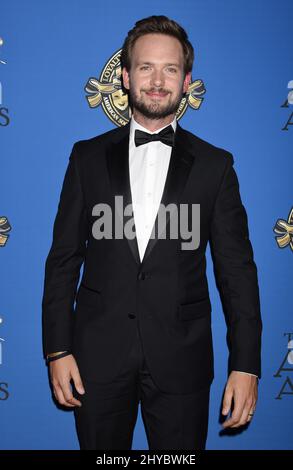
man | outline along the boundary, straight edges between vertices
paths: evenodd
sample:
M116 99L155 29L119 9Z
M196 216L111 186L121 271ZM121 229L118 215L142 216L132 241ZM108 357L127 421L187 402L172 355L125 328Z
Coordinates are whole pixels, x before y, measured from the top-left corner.
M129 94L132 116L128 124L91 139L77 142L73 147L63 185L54 227L53 242L46 263L43 305L44 351L48 358L54 395L60 404L74 408L77 430L81 449L130 449L139 401L150 449L204 449L206 444L210 385L214 378L211 327L211 307L206 276L205 246L210 243L216 278L226 316L229 348L229 375L225 390L222 411L223 415L231 414L223 424L224 428L236 428L249 422L254 413L257 399L257 383L260 372L261 323L257 272L249 239L246 212L242 204L232 154L210 144L182 128L176 120L176 111L190 82L194 52L186 33L180 25L164 16L153 16L137 22L125 40L121 56L123 84ZM169 205L200 206L200 242L189 249L183 249L181 232L176 239L152 231L158 224L159 209ZM125 229L122 237L98 236L97 231L101 226L99 203L112 210L111 220ZM117 215L116 196L123 196L123 210L132 202L136 237L130 237L123 216ZM174 219L173 214L166 218L162 231L166 235ZM80 285L77 291L80 267L85 263Z

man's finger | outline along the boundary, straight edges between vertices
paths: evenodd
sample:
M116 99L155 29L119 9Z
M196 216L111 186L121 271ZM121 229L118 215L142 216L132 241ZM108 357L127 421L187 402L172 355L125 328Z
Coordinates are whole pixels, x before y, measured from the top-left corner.
M75 398L74 398L69 381L64 382L66 383L61 384L62 390L66 403L67 404L71 406L82 406L81 402Z
M252 419L255 412L255 405L253 405L250 409L248 414L247 421L248 422L250 422Z
M67 403L64 396L62 389L60 385L56 384L54 387L54 393L56 398L60 405L67 406L68 406L72 407L73 405Z
M251 407L251 404L248 404L246 403L243 410L242 414L239 419L237 423L230 427L238 427L246 424L248 420Z
M232 402L233 394L232 390L226 389L223 400L223 404L222 413L223 415L227 415L229 412L231 408Z
M79 394L84 394L85 392L85 390L80 376L79 371L77 367L74 367L72 371L71 370L71 374L74 384L74 385Z
M223 423L223 426L224 428L233 426L238 425L239 422L242 416L243 411L244 407L244 403L240 403L234 398L235 403L235 407L232 414L230 418Z

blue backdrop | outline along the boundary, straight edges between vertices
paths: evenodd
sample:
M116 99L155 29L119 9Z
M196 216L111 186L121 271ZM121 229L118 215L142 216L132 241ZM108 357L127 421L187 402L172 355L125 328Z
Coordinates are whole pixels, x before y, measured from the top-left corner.
M59 410L52 400L47 371L42 354L41 307L45 260L52 241L52 230L62 183L73 143L78 140L90 138L115 127L101 107L89 108L84 88L90 76L98 78L106 62L120 48L127 33L138 19L154 14L164 14L177 21L185 28L195 49L195 61L191 79L202 79L206 90L199 110L188 108L180 121L182 126L204 139L233 153L242 199L248 214L250 236L258 269L263 323L263 376L260 382L257 411L247 431L222 435L219 420L220 405L227 374L226 329L219 296L215 286L211 259L208 252L208 276L213 310L212 314L215 361L215 377L212 387L207 449L292 449L293 359L292 292L293 222L289 217L293 202L292 178L293 100L289 93L293 86L293 47L292 38L293 0L269 1L255 0L168 0L141 2L130 1L68 0L11 0L0 5L0 36L3 40L0 50L0 128L1 150L0 249L1 270L0 335L0 449L79 449L72 410ZM140 413L133 441L133 449L148 449ZM283 236L274 232L275 223L281 218L287 224ZM284 238L285 246L281 249L275 237Z

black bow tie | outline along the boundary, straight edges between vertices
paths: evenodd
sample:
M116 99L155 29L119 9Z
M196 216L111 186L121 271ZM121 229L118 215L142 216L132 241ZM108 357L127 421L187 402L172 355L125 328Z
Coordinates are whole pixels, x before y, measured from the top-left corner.
M174 145L174 130L171 124L158 133L152 134L142 131L138 129L135 130L135 145L137 146L153 141L160 141L167 145L171 146L172 148Z

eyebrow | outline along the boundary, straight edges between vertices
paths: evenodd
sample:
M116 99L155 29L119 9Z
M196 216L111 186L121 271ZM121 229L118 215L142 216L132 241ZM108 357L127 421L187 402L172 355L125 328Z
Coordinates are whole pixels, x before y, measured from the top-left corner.
M146 64L149 65L154 65L154 63L146 61L144 62L138 62L138 65ZM181 66L177 63L166 63L163 65L174 66L180 67Z

